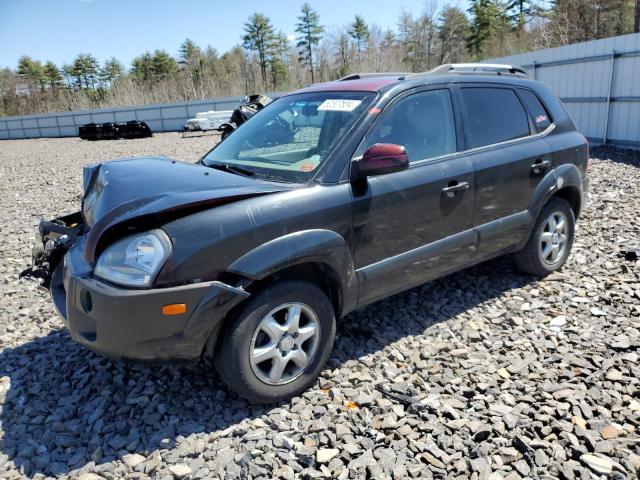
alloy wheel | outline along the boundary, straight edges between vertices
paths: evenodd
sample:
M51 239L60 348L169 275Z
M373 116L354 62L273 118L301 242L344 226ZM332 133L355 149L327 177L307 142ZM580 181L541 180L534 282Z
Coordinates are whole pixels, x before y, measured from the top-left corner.
M568 238L568 220L565 214L559 210L551 213L545 222L540 238L539 247L539 253L542 261L550 265L556 264L564 255Z
M250 348L250 364L253 371L260 380L269 385L280 385L288 383L299 377L313 360L317 350L320 331L320 324L316 313L307 305L300 303L286 303L271 310L260 322L253 335Z

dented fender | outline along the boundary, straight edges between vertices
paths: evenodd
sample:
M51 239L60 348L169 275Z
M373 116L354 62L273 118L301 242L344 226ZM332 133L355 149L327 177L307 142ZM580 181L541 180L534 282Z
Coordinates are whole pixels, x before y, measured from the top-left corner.
M343 312L347 312L353 308L357 299L357 278L355 272L353 258L345 238L333 231L321 229L310 229L291 233L272 240L261 245L246 253L229 265L227 272L255 280L262 280L286 268L307 263L319 263L328 266L337 274L343 299Z

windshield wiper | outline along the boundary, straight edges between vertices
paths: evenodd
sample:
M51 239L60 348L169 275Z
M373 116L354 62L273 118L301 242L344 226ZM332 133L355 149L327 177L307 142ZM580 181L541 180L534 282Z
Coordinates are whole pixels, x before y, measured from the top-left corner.
M255 172L238 166L232 165L225 163L213 163L206 166L211 168L243 176L250 177L255 175Z

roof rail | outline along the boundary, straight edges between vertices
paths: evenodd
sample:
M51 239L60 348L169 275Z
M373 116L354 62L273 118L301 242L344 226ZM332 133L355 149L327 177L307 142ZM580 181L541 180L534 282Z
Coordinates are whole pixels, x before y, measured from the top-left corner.
M340 81L347 81L367 78L384 77L398 77L400 79L408 75L407 73L397 72L385 72L383 73L357 73L345 76L337 80Z
M465 74L498 75L511 75L521 77L527 77L527 73L525 69L519 66L503 64L477 63L459 63L455 64L444 64L426 72L415 74L416 76L429 75Z

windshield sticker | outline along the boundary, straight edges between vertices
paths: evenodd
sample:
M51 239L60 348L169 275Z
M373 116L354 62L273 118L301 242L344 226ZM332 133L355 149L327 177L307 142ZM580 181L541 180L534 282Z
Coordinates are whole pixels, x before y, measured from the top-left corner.
M319 111L327 110L325 111L335 111L350 112L357 108L361 104L361 100L337 99L326 99L318 108Z
M535 120L537 124L542 123L547 121L547 116L545 115L538 115Z

